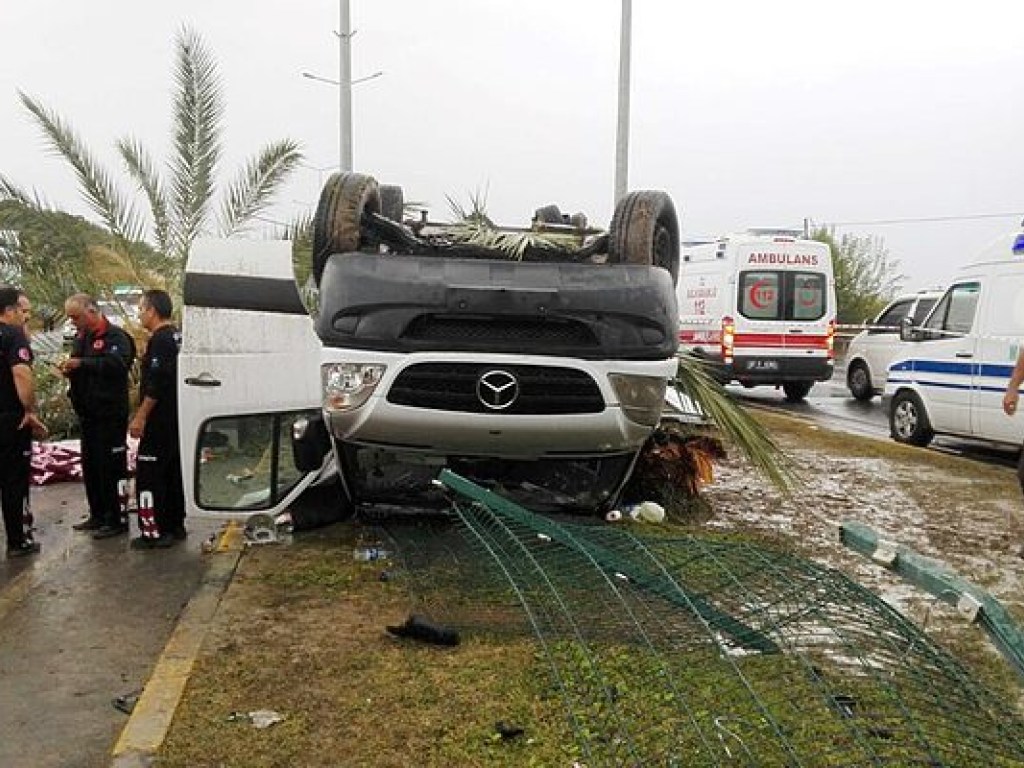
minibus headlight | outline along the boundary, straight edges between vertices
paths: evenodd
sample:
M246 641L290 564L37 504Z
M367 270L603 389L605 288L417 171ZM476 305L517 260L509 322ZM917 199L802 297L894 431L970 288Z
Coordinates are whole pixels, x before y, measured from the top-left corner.
M656 426L659 422L663 406L667 383L666 378L639 375L612 373L609 378L624 413L632 421L647 426Z
M328 412L349 411L360 407L370 398L382 378L387 366L380 364L330 363L322 366L321 370L323 389L323 405Z

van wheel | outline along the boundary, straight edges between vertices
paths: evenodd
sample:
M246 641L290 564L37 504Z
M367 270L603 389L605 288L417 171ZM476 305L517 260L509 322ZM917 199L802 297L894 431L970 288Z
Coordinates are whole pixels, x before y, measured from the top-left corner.
M794 382L785 382L782 386L785 396L787 402L795 403L803 401L813 386L813 382L803 381L798 381Z
M335 173L327 180L321 193L313 223L312 273L318 287L326 264L332 254L357 251L362 243L361 220L364 212L381 213L381 195L376 180L369 176L355 173Z
M632 191L617 202L609 229L608 262L614 264L633 264L658 266L668 270L674 285L678 279L680 246L678 220L672 199L664 192L655 190Z
M402 187L397 185L385 185L383 184L379 186L379 191L381 203L381 215L393 221L401 223L404 217L404 195Z
M847 386L853 397L859 401L868 402L874 397L874 391L867 367L861 361L850 365L848 370L847 379Z
M920 399L914 392L903 390L894 396L891 404L889 418L891 435L894 440L901 443L922 447L927 446L935 435L926 412Z

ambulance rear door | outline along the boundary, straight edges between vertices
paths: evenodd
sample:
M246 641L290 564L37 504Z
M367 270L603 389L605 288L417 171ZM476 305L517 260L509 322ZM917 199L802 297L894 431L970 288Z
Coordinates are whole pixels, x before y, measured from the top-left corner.
M278 513L299 496L321 473L299 470L293 455L291 435L297 420L320 420L320 343L292 276L291 243L282 241L205 240L196 242L186 269L178 390L181 451L188 512L246 516L258 511Z
M785 379L823 380L831 374L830 322L836 316L830 254L827 245L813 241L781 237L737 244L737 311L735 345L736 377L742 380L745 374L766 379L776 374Z

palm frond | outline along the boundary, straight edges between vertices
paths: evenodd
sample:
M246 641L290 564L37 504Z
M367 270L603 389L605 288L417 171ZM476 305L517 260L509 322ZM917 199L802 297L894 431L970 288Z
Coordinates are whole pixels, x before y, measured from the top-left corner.
M221 235L228 237L240 231L255 216L266 208L271 198L302 159L302 154L297 143L288 138L268 145L242 168L236 179L227 187L221 210L220 223Z
M690 398L712 422L716 424L726 438L735 444L746 456L752 465L780 489L789 490L800 483L790 463L761 425L748 415L744 409L729 397L725 390L712 376L703 361L691 355L684 355L680 360L674 385L679 393Z
M504 231L496 229L480 220L470 219L453 225L445 231L456 242L497 250L504 253L513 260L521 260L527 249L541 249L562 250L560 245L542 234L526 231Z
M30 207L39 207L39 199L33 200L26 191L19 187L11 180L0 173L0 200L11 200Z
M197 236L202 233L207 221L214 192L214 179L221 152L220 131L224 105L215 60L197 33L184 26L176 37L177 56L173 113L174 138L170 167L170 199L174 217L180 229L174 233L176 253L184 260Z
M128 199L119 192L112 178L97 162L66 121L28 95L19 91L19 98L25 107L36 120L52 150L67 161L74 169L87 204L102 220L107 228L123 248L128 250L129 244L142 239L144 228L142 220Z
M470 194L470 206L467 210L459 201L450 195L445 196L455 222L445 231L455 242L501 251L514 260L521 260L528 249L541 249L564 250L561 244L551 237L530 231L511 231L498 229L488 215L486 210L487 191L478 191Z
M130 175L147 197L154 223L154 233L158 249L165 254L170 253L170 224L166 197L157 167L144 147L134 138L126 137L118 140L117 147Z

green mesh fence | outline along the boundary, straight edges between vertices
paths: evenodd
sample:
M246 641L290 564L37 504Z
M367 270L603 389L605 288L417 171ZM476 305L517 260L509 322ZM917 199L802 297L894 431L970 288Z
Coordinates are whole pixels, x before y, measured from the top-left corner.
M840 573L793 556L746 544L639 535L626 527L562 522L536 515L447 471L440 479L456 493L454 524L389 525L424 611L456 628L486 632L533 632L587 766L1024 766L1024 724L1018 712L986 690L955 660L888 605Z

